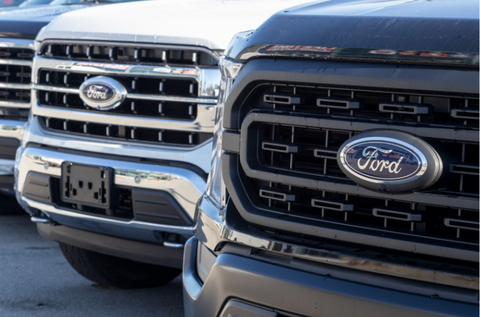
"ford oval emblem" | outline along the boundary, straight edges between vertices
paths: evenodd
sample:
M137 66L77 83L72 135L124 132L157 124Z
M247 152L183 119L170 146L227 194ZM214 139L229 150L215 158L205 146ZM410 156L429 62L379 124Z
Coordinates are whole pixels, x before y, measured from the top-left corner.
M109 110L118 107L126 99L127 92L123 85L111 78L100 76L91 78L83 82L79 90L80 97L87 106L100 110Z
M376 130L362 133L346 141L341 147L337 158L340 168L348 177L360 185L370 189L395 193L419 190L430 186L440 178L443 168L442 160L436 151L426 142L412 135L398 131L384 130Z

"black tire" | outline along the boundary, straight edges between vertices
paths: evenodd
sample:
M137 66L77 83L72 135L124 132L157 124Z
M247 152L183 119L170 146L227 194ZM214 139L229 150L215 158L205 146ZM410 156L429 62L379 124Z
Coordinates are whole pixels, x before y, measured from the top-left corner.
M65 257L71 266L82 276L100 285L124 289L154 287L166 284L175 278L181 273L180 269L166 267L143 263L98 253L62 243L58 243Z

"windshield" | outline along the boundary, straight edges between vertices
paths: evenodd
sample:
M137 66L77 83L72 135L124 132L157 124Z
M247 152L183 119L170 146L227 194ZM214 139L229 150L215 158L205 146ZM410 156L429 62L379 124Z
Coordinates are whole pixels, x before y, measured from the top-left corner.
M126 2L139 1L143 1L141 0L96 0L98 1L92 0L54 0L49 4L52 5L62 5L77 4L97 2L104 3L119 3Z

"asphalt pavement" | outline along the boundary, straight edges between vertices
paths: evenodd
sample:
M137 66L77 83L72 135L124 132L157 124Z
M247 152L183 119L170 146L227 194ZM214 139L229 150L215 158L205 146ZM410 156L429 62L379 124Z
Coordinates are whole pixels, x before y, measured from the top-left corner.
M34 224L30 222L29 218L26 213L15 214L17 207L12 200L0 195L0 210L4 211L8 208L13 214L0 215L0 316L14 317L19 316L137 316L177 317L183 315L182 288L180 276L170 283L162 287L143 289L127 290L104 288L84 278L74 271L63 257L57 243L44 240L37 232Z

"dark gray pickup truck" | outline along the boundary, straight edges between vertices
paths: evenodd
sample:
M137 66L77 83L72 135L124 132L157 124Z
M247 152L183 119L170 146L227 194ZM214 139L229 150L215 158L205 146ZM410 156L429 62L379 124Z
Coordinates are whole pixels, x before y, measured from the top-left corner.
M238 34L221 61L222 81L221 102L217 115L212 167L206 193L196 207L196 234L186 245L183 279L186 316L329 316L478 316L479 170L479 1L457 1L326 1L300 6L277 13L255 31Z

